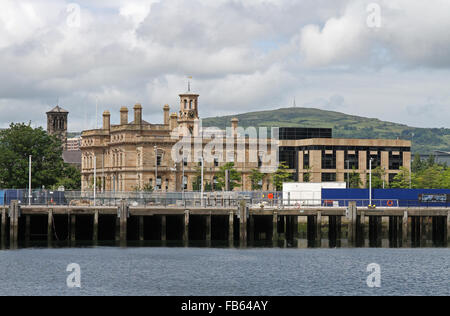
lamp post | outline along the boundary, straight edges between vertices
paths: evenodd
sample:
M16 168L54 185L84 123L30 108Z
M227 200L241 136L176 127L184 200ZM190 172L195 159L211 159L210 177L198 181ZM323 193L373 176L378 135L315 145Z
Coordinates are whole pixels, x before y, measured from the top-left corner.
M346 160L347 166L347 188L350 188L349 171L349 160Z
M155 190L159 189L158 188L158 160L157 151L158 149L156 145L154 146L155 154Z
M203 156L199 159L201 159L201 205L203 208L204 204L203 197L203 193L204 187L203 189L204 173L204 160Z
M94 153L94 197L93 195L94 199L94 206L96 206L96 189L97 183L96 174L97 176L96 169L96 156Z
M369 163L369 206L373 205L372 204L372 162L373 158L370 158Z
M29 195L28 193L29 197L29 205L31 205L32 194L31 191L31 176L32 170L31 172L32 157L33 156L29 155Z
M411 142L411 146L410 163L410 168L409 173L410 173L409 178L410 186L410 190L412 187L412 157L413 159L412 154L412 147L414 135L414 133L412 133Z

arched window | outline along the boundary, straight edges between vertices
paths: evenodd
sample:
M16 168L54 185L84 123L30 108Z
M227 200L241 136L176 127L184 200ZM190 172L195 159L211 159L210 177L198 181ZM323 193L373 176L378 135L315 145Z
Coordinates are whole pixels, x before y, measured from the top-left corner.
M187 109L187 101L185 98L184 103L184 109Z
M192 100L190 100L189 103L189 109L192 109Z

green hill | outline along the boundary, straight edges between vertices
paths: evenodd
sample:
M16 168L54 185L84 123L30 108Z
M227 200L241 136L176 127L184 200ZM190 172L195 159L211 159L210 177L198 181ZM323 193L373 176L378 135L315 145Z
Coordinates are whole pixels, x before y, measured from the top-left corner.
M316 127L333 128L333 137L338 138L399 139L413 140L413 153L430 154L435 150L450 151L450 129L442 128L417 128L395 123L383 121L376 119L349 115L337 112L310 108L283 108L275 110L247 113L236 115L203 119L203 127L213 126L221 128L227 127L231 125L230 120L234 117L239 118L239 126L246 127L252 126L259 127Z

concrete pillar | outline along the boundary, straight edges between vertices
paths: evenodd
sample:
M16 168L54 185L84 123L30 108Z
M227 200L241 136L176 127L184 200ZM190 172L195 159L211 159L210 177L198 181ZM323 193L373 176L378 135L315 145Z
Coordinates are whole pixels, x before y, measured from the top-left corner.
M210 242L211 240L211 214L210 214L206 216L206 241Z
M1 214L1 241L3 245L6 241L6 210L4 209L2 209Z
M166 217L164 214L161 218L161 241L166 241Z
M231 243L234 241L234 213L231 211L229 214L229 229L228 238Z
M240 204L239 211L240 209L240 240L241 244L246 244L247 240L247 219L246 206L245 201L241 201Z
M254 217L252 214L249 218L249 239L252 243L254 240L254 233L255 235L254 226Z
M278 213L274 211L273 214L273 230L272 239L274 242L278 241Z
M404 214L402 220L402 245L405 247L408 241L408 211L404 211Z
M70 241L75 242L76 238L76 215L72 215L74 214L68 216L70 216Z
M342 239L342 216L336 216L336 233L337 239L338 241Z
M127 238L127 228L128 210L128 206L126 202L127 201L121 201L120 208L120 241L122 242L126 242Z
M294 239L298 238L298 216L293 216L292 219L292 223L293 237Z
M93 241L96 242L98 241L98 229L99 215L99 211L97 210L95 210L94 214L93 231Z
M187 210L185 211L184 222L184 227L183 240L184 242L188 242L189 240L189 210Z
M316 227L316 241L319 242L321 241L322 235L321 237L322 220L322 216L320 211L317 212Z
M356 239L356 231L357 217L357 213L356 202L352 201L353 202L349 202L349 207L348 205L349 210L349 214L348 231L348 241L353 243Z
M47 239L48 243L51 243L53 239L53 211L51 208L48 212L48 216L47 231Z
M25 218L25 241L27 244L30 240L31 228L31 219L30 215L26 215Z
M120 240L120 218L118 217L116 217L116 223L115 236L115 240L118 241ZM120 211L120 206L119 209Z
M420 240L424 246L427 240L427 230L429 229L428 224L428 217L424 216L421 216L420 219Z
M447 242L450 243L450 211L448 211L447 220L447 227L446 231L447 237Z
M17 243L18 239L18 221L20 209L19 208L18 201L14 200L16 201L11 201L10 207L9 212L10 210L10 243L15 245Z
M139 239L140 241L144 241L144 216L139 216Z

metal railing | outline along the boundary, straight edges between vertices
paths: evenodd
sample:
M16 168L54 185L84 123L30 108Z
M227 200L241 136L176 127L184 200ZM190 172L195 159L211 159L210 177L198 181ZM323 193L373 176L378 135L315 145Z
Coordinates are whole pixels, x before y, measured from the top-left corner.
M28 199L28 190L0 190L0 205L9 205L12 200L18 200L21 205L40 205L44 206L57 205L82 206L119 206L121 201L125 199L130 206L155 207L196 207L233 208L238 206L241 200L245 200L247 205L253 208L275 208L330 207L348 207L350 202L356 202L357 207L369 207L370 199L291 199L289 194L284 196L282 192L264 192L260 191L242 192L204 192L203 197L200 192L97 192L94 200L94 192L69 191L33 190L31 200ZM378 208L395 207L450 208L450 202L444 201L435 202L429 201L389 199L372 199L372 205Z

